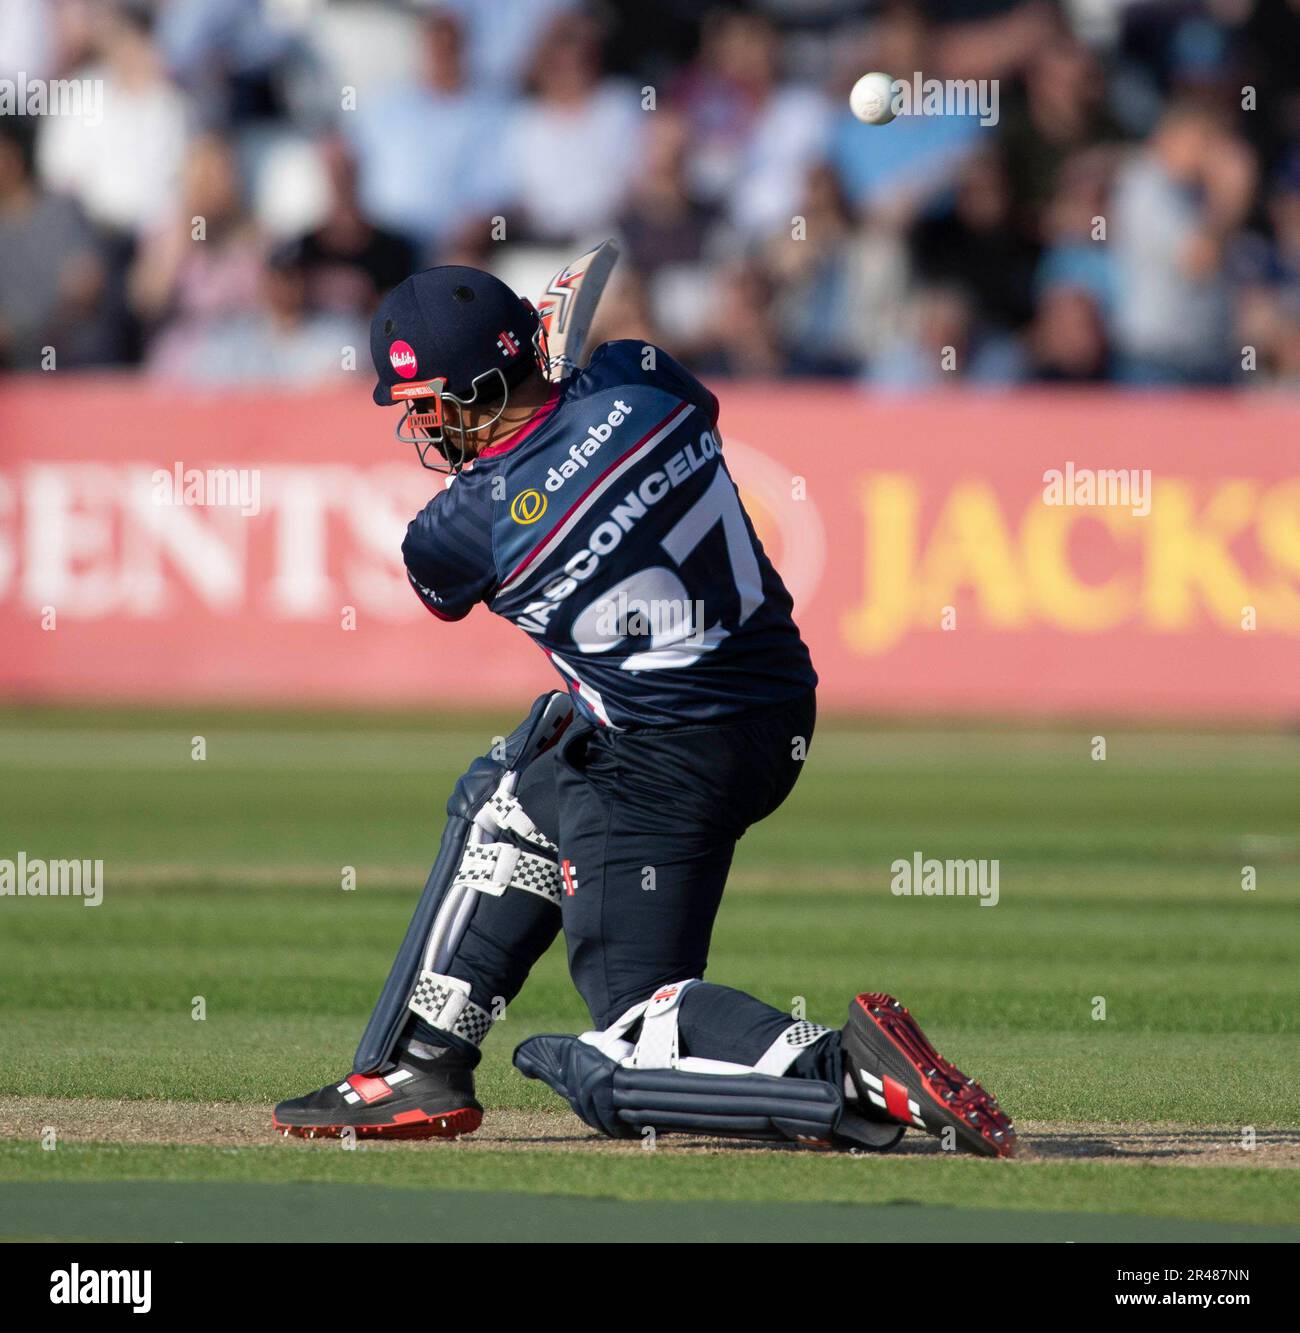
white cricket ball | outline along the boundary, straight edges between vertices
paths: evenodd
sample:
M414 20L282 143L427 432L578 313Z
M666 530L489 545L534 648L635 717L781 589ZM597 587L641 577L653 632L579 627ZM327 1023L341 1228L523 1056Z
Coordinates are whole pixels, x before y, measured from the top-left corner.
M875 71L863 75L854 84L849 97L850 109L858 120L867 123L881 125L890 123L895 117L892 105L893 95L893 80L888 74Z

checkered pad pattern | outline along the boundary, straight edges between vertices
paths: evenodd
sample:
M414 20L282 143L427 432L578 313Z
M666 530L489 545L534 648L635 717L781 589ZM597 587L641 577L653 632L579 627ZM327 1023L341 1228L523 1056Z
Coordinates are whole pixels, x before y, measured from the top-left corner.
M799 1048L805 1047L814 1043L832 1029L827 1027L804 1021L799 1021L786 1030L782 1037L788 1046Z
M451 1032L479 1046L488 1033L494 1021L492 1015L455 988L428 972L421 974L409 1003L410 1010L438 1029ZM444 1016L449 1007L463 1000L463 1006L449 1026Z
M523 854L520 858L511 881L511 887L522 889L542 896L558 906L561 900L561 881L558 869L554 864L539 857Z
M560 873L554 862L544 857L520 851L507 886L538 894L558 906L561 899ZM456 883L474 886L496 884L496 874L501 852L517 850L507 844L493 843L489 844L472 844L467 847L456 875Z
M498 851L501 844L472 844L466 848L456 875L456 882L469 884L492 883L498 859Z
M557 845L544 835L527 815L516 798L498 791L489 798L486 807L499 828L508 829L546 851L557 852Z
M785 1074L798 1057L800 1051L814 1044L833 1029L803 1020L796 1020L786 1027L763 1054L754 1067L756 1072L779 1076Z
M454 989L424 973L418 981L410 1003L411 1008L423 1013L438 1015L453 995L457 993Z
M481 1045L491 1028L494 1020L489 1013L473 1003L468 1003L453 1026L452 1032L477 1046Z

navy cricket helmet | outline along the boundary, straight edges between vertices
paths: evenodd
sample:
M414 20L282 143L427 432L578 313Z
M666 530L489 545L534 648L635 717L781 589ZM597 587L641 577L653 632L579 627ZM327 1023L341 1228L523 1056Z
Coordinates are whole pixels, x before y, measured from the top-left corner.
M378 376L372 398L377 405L404 404L407 410L397 426L397 439L416 445L422 464L437 471L458 471L466 460L465 435L488 428L505 409L509 388L525 379L535 369L545 369L544 335L536 308L493 275L468 266L444 265L417 272L396 286L381 302L370 329L371 356ZM467 430L460 408L492 404L497 415ZM449 465L445 468L426 460L429 448L436 448ZM455 422L447 406L455 404Z

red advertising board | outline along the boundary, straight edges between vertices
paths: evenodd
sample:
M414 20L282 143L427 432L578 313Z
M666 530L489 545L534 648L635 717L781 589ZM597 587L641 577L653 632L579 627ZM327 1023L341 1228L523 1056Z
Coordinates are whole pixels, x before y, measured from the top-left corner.
M1035 392L879 399L842 386L722 384L723 448L764 542L785 577L820 674L824 707L862 711L1025 714L1094 712L1158 717L1290 719L1300 715L1300 403L1282 397ZM393 414L371 407L365 387L308 395L195 395L151 388L139 381L48 377L6 380L0 391L0 693L9 700L96 699L520 705L554 681L545 659L483 607L451 626L427 616L407 587L398 553L405 523L442 482L391 437Z

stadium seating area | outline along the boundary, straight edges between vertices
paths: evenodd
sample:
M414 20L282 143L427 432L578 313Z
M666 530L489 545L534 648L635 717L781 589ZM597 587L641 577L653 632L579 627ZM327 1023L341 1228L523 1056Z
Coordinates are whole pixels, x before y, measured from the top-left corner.
M449 0L435 4L291 0L8 0L0 6L0 77L102 79L103 117L93 126L73 117L0 115L0 364L12 372L40 368L45 347L57 348L59 369L121 366L186 384L311 387L366 360L366 320L379 294L415 266L456 261L490 267L525 290L583 244L611 233L623 238L626 261L598 334L658 339L708 376L833 376L885 391L925 390L949 383L1292 386L1300 380L1300 10L1288 0L913 0L753 0L745 5L662 0ZM847 89L868 69L982 83L997 94L996 123L960 114L902 116L887 128L861 125L848 113Z

